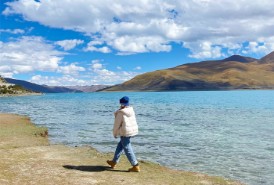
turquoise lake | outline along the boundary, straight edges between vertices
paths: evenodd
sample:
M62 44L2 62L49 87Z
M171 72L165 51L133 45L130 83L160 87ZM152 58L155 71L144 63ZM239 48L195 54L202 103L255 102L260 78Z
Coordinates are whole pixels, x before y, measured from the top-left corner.
M16 113L29 116L36 125L46 126L49 130L49 138L52 144L60 143L72 146L90 145L103 152L114 152L118 139L114 139L112 135L112 129L115 110L119 109L119 99L125 95L130 96L130 102L135 110L139 127L139 135L131 140L138 159L143 160L149 160L172 168L198 172L239 180L244 183L254 185L274 185L274 91L268 90L247 91L196 91L174 92L122 92L100 93L50 94L39 96L11 97L0 97L0 112Z

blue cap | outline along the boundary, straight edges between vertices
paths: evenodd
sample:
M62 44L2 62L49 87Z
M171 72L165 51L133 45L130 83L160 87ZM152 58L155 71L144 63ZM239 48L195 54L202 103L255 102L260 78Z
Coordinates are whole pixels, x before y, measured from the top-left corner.
M120 100L120 104L125 105L123 106L128 106L129 104L129 98L126 96L122 97Z

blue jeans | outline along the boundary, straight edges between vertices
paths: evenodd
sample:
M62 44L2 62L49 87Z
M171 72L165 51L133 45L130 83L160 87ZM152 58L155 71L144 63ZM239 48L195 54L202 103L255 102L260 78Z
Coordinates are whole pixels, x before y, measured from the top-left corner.
M130 137L123 137L122 135L120 142L118 144L114 155L113 162L118 163L119 161L119 159L124 149L125 154L127 157L132 166L134 166L138 164L138 162L132 148L130 141Z

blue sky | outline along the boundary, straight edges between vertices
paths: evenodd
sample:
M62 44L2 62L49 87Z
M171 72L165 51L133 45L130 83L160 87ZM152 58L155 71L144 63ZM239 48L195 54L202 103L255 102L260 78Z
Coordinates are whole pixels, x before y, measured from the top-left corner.
M210 60L221 59L234 54L260 58L274 50L274 1L268 0L190 0L186 1L176 0L165 1L161 0L121 0L117 1L105 0L79 0L75 1L63 0L21 0L15 1L1 0L0 51L0 75L29 81L40 84L55 85L79 85L112 84L121 83L132 78L136 75L151 71L173 67L186 63L197 62L204 60Z

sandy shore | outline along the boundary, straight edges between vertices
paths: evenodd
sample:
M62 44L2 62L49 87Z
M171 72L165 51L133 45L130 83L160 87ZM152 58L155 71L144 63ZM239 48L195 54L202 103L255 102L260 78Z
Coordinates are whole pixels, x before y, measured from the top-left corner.
M131 173L126 171L130 166L129 162L123 157L117 168L113 170L108 167L105 161L111 158L113 154L100 153L91 147L71 147L60 145L50 145L47 136L47 129L37 127L31 123L30 119L26 117L12 114L0 114L0 185L12 184L29 185L34 184L45 185L50 184L54 185L65 184L86 185L91 184L110 185L125 185L129 184L150 185L160 184L165 185L171 184L178 185L196 185L200 184L209 185L229 185L238 185L241 183L231 181L218 177L211 177L203 174L183 171L174 170L148 162L140 161L141 173Z

